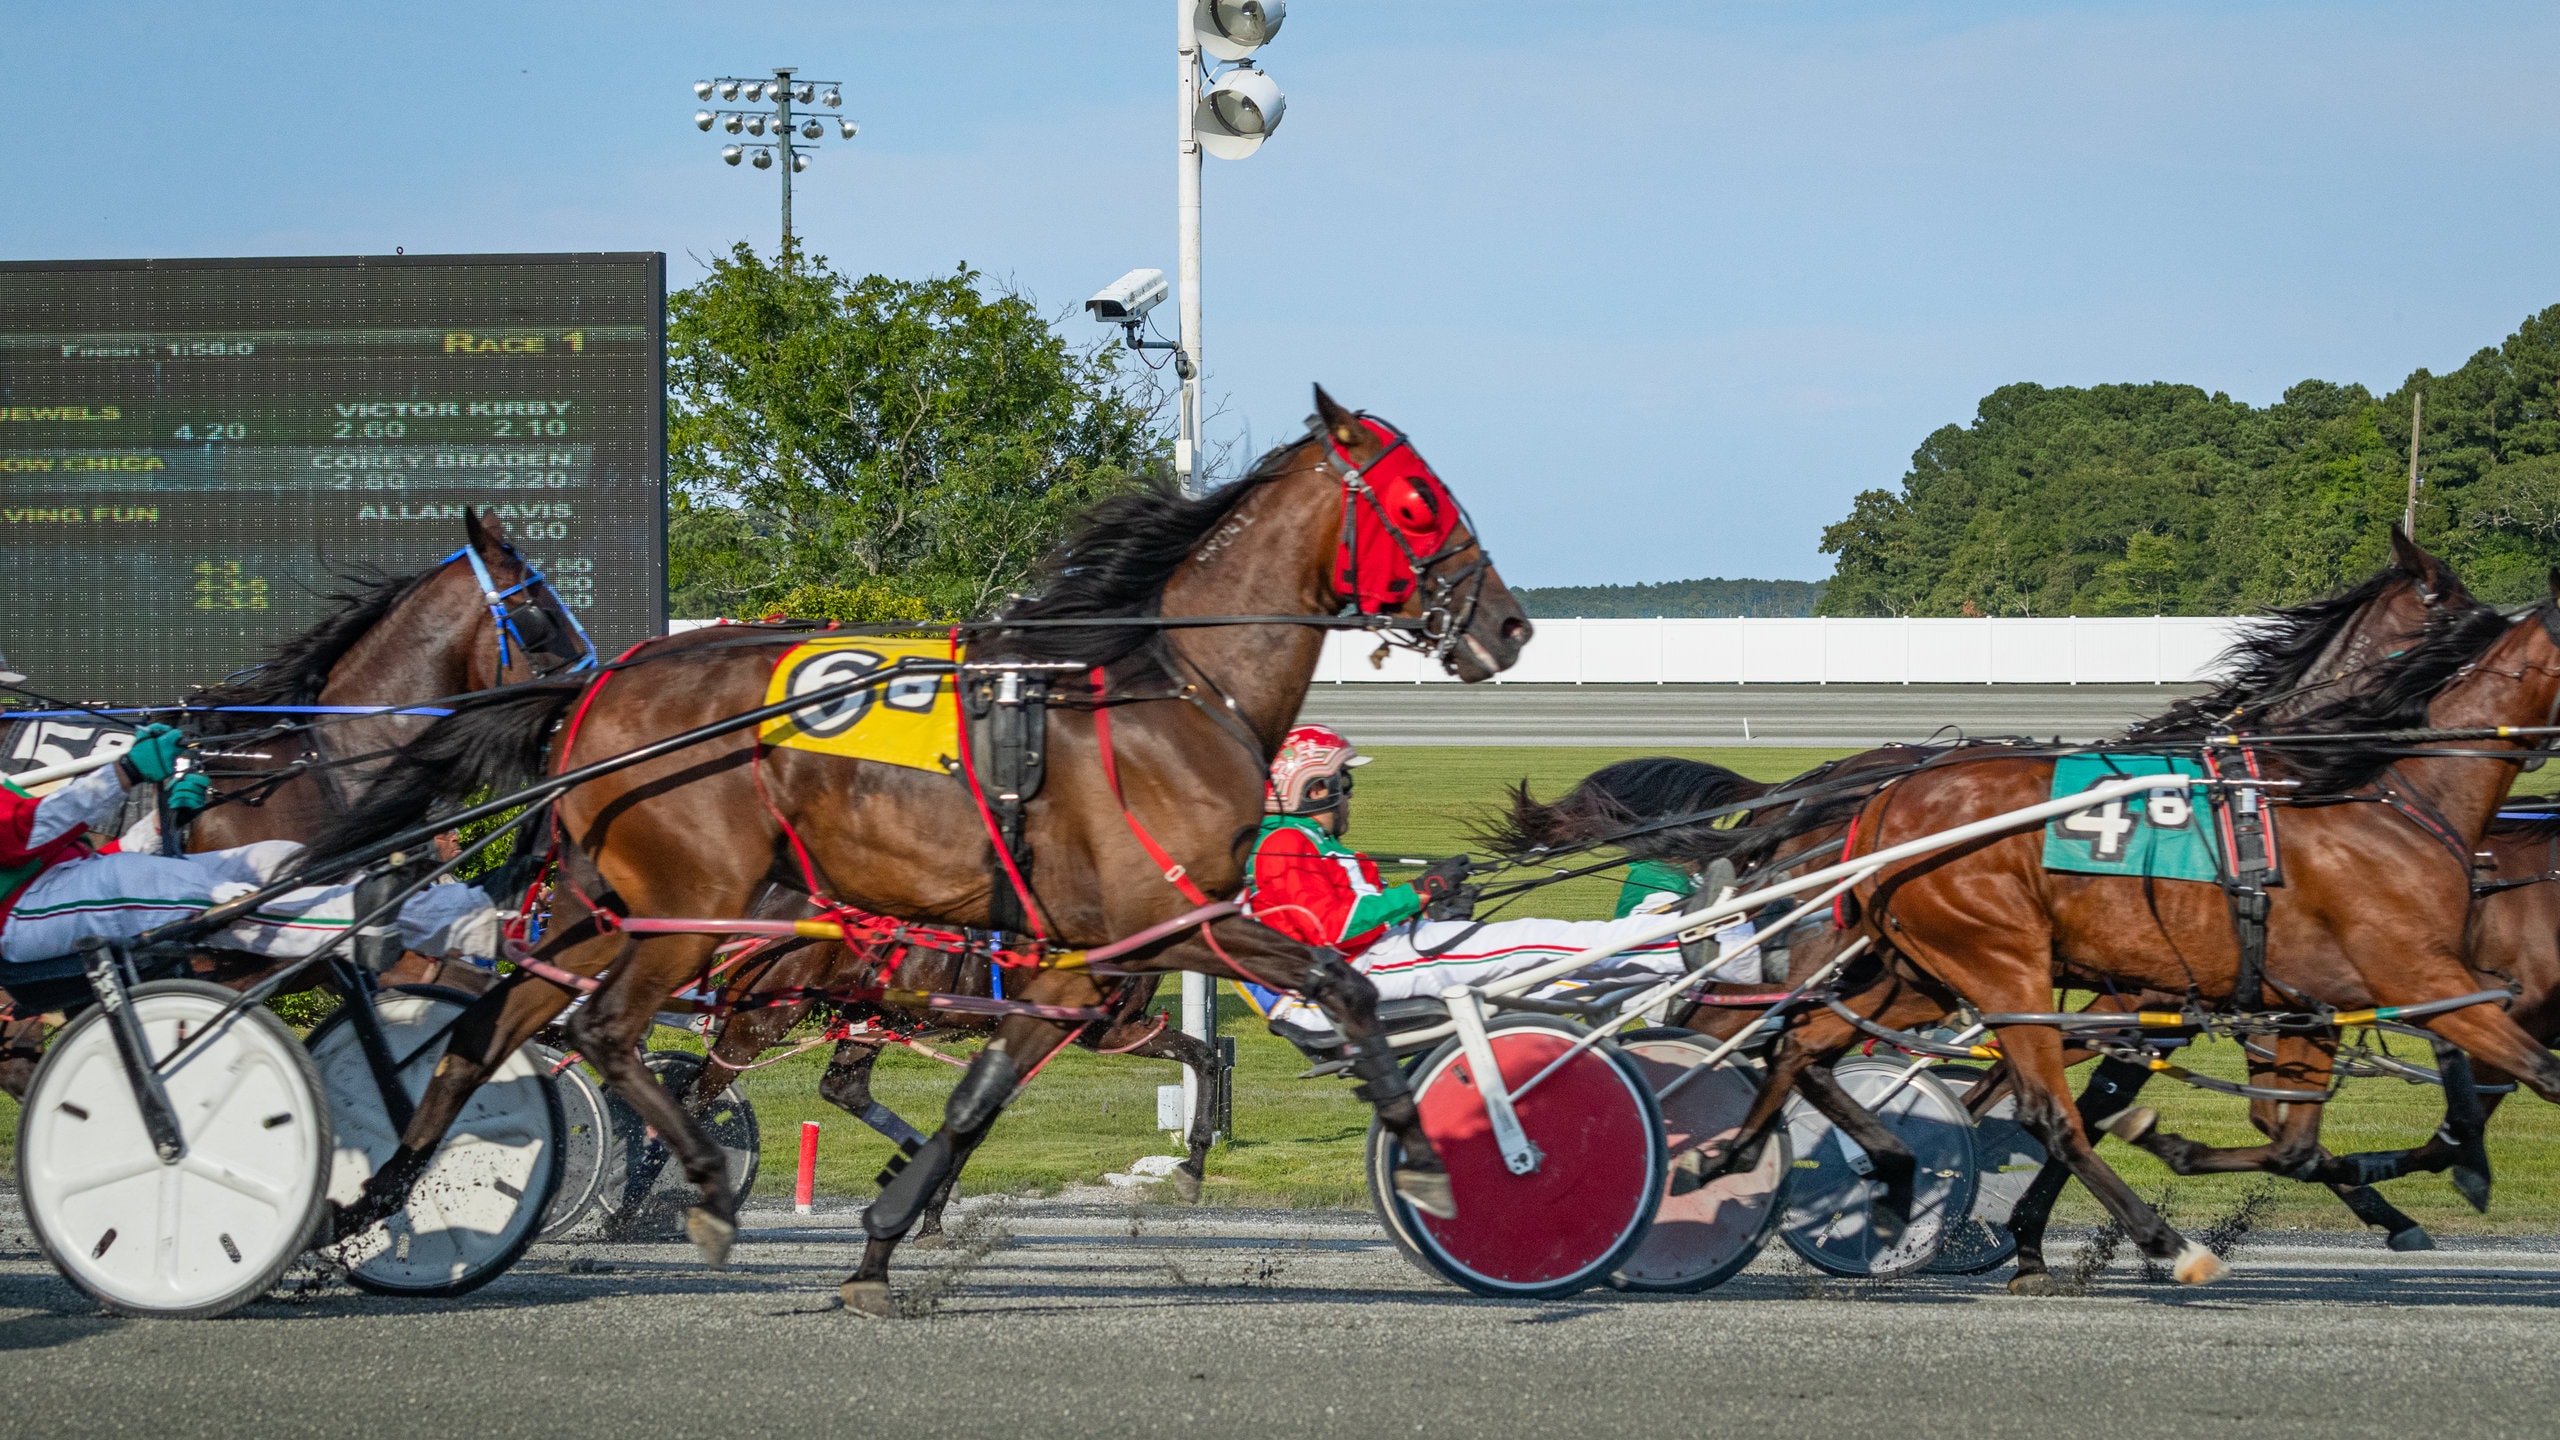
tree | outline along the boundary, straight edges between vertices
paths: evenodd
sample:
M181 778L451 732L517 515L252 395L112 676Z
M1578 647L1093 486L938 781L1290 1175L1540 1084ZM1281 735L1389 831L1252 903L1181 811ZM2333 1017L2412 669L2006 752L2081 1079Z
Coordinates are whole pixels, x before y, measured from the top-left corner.
M982 292L980 275L966 268L925 281L842 277L816 256L770 264L742 242L698 284L669 297L671 604L676 615L755 614L782 605L851 620L982 613L1019 585L1077 512L1170 461L1160 397L1127 382L1112 350L1075 351L1021 294Z

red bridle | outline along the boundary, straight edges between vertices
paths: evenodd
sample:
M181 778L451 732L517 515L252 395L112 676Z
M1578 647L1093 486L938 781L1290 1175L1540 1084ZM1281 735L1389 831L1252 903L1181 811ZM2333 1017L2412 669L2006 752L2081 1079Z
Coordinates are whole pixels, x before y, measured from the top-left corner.
M1433 577L1433 570L1465 546L1447 548L1460 520L1460 509L1444 484L1398 429L1364 414L1358 418L1382 448L1366 467L1358 465L1328 427L1322 430L1329 454L1343 481L1341 533L1334 564L1333 585L1336 594L1363 614L1376 615L1404 604L1427 578L1431 581L1430 614L1450 621L1445 604L1461 579L1485 566L1481 558L1462 575ZM1458 625L1426 631L1435 639L1452 640Z

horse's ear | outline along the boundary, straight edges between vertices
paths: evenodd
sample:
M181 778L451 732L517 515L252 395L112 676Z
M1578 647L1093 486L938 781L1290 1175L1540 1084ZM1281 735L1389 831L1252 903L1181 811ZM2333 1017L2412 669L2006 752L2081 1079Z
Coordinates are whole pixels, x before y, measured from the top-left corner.
M484 521L480 507L465 506L466 539L470 546L481 553L485 560L497 560L505 554L505 538L500 530Z
M2560 567L2554 567L2547 573L2547 579L2551 592L2554 602L2560 602Z
M2424 577L2434 568L2433 558L2409 536L2396 520L2390 527L2391 548L2395 568L2410 575Z
M1337 444L1347 450L1370 437L1354 413L1341 407L1319 384L1314 387L1314 398L1318 416Z

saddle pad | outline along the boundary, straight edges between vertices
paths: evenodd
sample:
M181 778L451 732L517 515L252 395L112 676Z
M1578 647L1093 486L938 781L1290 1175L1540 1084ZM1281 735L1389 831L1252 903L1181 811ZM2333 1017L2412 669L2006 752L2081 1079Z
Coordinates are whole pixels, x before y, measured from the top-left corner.
M948 774L944 758L958 756L956 693L948 675L924 675L905 678L768 720L759 727L759 738L766 744ZM852 680L909 657L945 661L952 656L947 639L886 639L868 636L823 638L796 645L784 653L769 679L765 700L770 705Z
M2196 792L2181 785L2072 812L2047 822L2042 861L2047 870L2095 874L2215 882L2222 877L2208 832L2210 810L2195 803ZM2058 800L2109 781L2150 773L2202 778L2204 768L2192 759L2154 754L2102 754L2067 755L2056 760L2051 795Z

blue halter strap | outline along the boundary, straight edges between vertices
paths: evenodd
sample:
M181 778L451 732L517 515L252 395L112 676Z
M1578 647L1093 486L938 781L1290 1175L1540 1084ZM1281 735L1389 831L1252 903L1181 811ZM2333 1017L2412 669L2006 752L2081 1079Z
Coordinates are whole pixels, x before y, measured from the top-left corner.
M440 565L460 558L468 562L496 629L500 651L499 667L502 672L510 662L509 639L531 654L534 648L524 640L505 602L514 595L531 591L536 586L550 587L544 573L528 566L526 578L511 587L499 589L488 567L475 548L467 545L445 557ZM582 657L567 668L568 674L596 666L599 654L568 602L553 589L558 611L566 619L584 650Z

